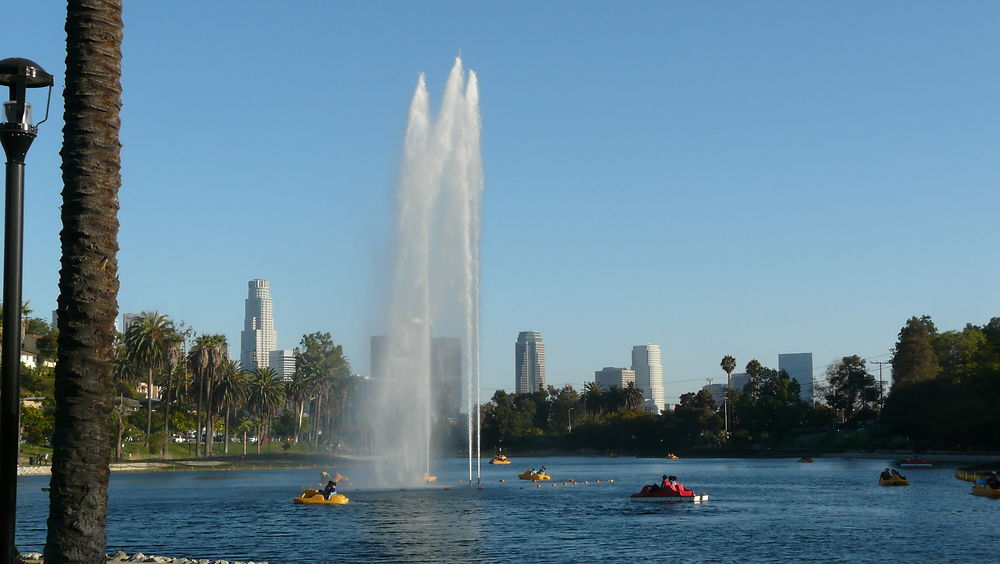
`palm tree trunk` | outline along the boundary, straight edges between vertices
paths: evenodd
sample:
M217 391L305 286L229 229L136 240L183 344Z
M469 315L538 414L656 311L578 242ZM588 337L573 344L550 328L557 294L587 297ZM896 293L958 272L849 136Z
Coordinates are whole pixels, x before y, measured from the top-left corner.
M294 441L297 445L299 443L299 439L301 428L301 424L304 412L304 407L305 403L304 400L299 400L297 410L297 415L295 428L294 435Z
M152 377L153 369L150 367L147 374L147 421L145 445L148 447L150 445L152 405L151 406L152 388Z
M118 192L120 185L120 143L122 0L69 0L67 6L67 44L62 165L64 186L61 214L63 226L60 236L62 251L58 304L58 358L55 373L55 412L49 510L44 560L49 563L105 561L106 530L110 452L106 441L111 433L115 319L117 315Z
M206 439L205 443L206 447L206 456L212 456L214 453L213 444L214 446L214 412L212 400L212 389L215 383L210 380L206 385L206 394L207 398L205 407L206 409Z
M170 397L172 374L173 370L169 368L167 375L166 389L164 396L164 433L165 441L163 446L162 455L165 459L168 455L168 451L172 438L170 434L169 423L169 417Z
M197 405L196 410L195 457L200 456L201 448L200 450L201 440L201 417L202 409L203 375L199 375L198 388Z
M224 438L224 453L227 454L229 453L229 444L230 442L229 427L231 412L229 407L227 407L226 412L224 424L225 425Z

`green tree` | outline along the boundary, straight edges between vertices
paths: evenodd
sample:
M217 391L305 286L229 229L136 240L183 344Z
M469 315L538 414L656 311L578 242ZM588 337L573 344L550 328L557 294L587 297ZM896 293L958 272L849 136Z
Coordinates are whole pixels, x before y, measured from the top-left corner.
M55 391L56 400L47 535L43 558L47 562L104 562L110 453L107 442L111 435L112 383L118 284L117 244L120 174L121 41L122 35L121 0L69 0L67 6L67 46L62 159L63 182L62 227L60 238L62 249L58 304L59 341Z
M933 338L937 331L929 315L920 317L911 317L900 331L891 362L892 366L893 388L904 385L936 378L940 371L938 360L933 344Z
M275 371L269 367L259 368L249 379L247 386L247 405L250 411L259 421L257 429L257 453L260 453L261 443L265 442L270 422L278 413L285 401L285 390L284 385Z
M601 387L595 381L591 381L584 384L584 391L582 395L582 399L584 403L584 408L586 412L593 415L599 414L603 411L604 397L604 393Z
M142 312L125 332L124 343L124 351L126 356L133 365L146 372L147 423L145 445L149 447L149 436L152 431L152 404L153 376L154 370L166 367L171 348L175 346L179 340L172 321L166 315L155 312Z
M355 385L350 373L350 364L340 345L336 345L329 333L314 332L303 336L296 357L296 370L313 388L310 416L312 440L317 443L324 429L332 444L336 444L334 437L339 434L339 422L345 409L348 397Z
M729 430L729 403L728 399L731 386L731 376L736 366L736 359L730 355L725 355L720 362L721 367L727 375L727 384L725 390L725 395L723 400L725 412L724 418L725 430L728 438Z
M828 384L827 392L824 398L829 406L839 412L842 422L853 423L860 423L865 419L873 417L876 412L872 405L877 405L879 394L878 384L874 376L868 373L865 360L855 355L842 358L838 363L830 365L827 370L826 377Z
M241 409L246 403L248 392L248 374L237 361L227 359L223 362L220 372L214 395L219 401L220 408L225 410L224 420L225 424L224 437L225 441L224 452L229 453L229 426L233 411Z
M198 457L201 443L202 425L201 415L204 410L205 416L206 434L204 456L211 456L214 436L213 400L212 395L216 376L225 360L226 342L225 336L218 334L208 334L196 337L194 344L188 354L187 361L188 367L192 374L197 391L196 432L195 452Z
M631 411L641 411L643 406L643 390L630 380L622 390L623 402L626 408Z

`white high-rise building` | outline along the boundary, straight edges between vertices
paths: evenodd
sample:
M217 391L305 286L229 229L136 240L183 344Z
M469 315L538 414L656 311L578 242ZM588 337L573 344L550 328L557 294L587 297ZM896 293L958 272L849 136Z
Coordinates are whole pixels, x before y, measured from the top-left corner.
M659 414L665 407L665 400L662 363L660 346L652 344L633 346L632 353L632 363L631 367L635 374L636 386L643 390L644 403L647 410Z
M248 282L248 297L245 301L245 315L244 328L241 334L241 347L240 362L245 370L252 371L269 366L269 353L277 348L277 336L274 327L272 311L272 302L269 291L269 280L255 279Z
M276 378L286 382L292 381L296 366L296 355L295 350L283 349L270 351L268 354L268 365L276 372Z

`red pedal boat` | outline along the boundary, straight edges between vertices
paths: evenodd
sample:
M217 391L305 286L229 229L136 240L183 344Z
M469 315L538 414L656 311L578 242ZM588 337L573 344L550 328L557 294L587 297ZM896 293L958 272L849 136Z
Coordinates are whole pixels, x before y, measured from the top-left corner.
M652 485L645 485L641 491L630 496L631 501L654 502L702 502L708 500L708 494L700 493L687 489L682 485L678 485L676 489L670 486L664 487L660 487Z

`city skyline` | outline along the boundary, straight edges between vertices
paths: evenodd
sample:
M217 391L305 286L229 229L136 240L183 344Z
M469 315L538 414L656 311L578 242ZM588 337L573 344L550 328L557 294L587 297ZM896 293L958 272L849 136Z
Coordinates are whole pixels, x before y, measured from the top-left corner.
M992 210L1000 208L994 177L1000 80L989 72L1000 5L884 4L860 11L833 4L770 2L764 4L632 3L609 10L601 3L472 5L444 0L428 5L393 4L392 11L364 3L306 3L287 10L222 1L199 6L198 17L151 3L129 3L124 16L119 312L160 311L202 333L222 333L238 349L243 310L237 296L251 277L270 279L273 299L281 305L278 349L294 348L305 333L328 331L343 346L357 373L368 374L367 337L383 331L395 189L409 102L418 72L425 72L433 100L439 100L449 64L459 51L480 79L484 173L481 298L482 402L498 388L510 389L510 336L529 326L546 335L547 383L581 385L600 366L628 366L630 346L648 342L661 345L668 403L724 374L717 365L724 354L736 356L738 371L753 357L770 366L785 351L812 351L817 382L827 365L846 355L885 361L909 316L931 315L940 330L957 330L1000 314L1000 264L989 260L1000 232ZM9 19L33 24L10 28L8 42L56 77L50 113L28 155L25 199L24 296L37 312L55 309L59 263L60 156L65 52L65 5L35 2L10 5ZM258 132L262 108L275 106L274 94L258 82L262 65L312 79L280 97L286 143L267 143ZM195 108L209 118L211 135L192 135L184 123ZM415 45L399 28L434 30ZM191 69L190 60L213 60L211 67Z

